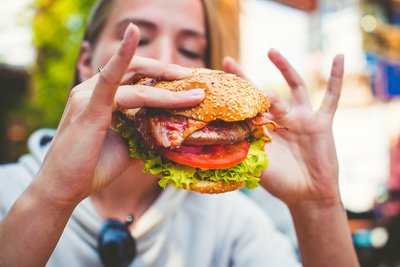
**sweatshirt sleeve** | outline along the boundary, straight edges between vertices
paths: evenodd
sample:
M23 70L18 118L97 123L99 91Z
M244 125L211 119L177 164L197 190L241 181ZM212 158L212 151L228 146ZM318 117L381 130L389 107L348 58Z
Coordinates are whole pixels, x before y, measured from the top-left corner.
M21 195L24 191L29 185L32 179L32 176L24 167L17 163L13 163L15 164L0 165L0 221L4 218L14 203Z
M257 207L252 205L249 205L236 216L241 216L241 220L236 220L235 228L235 239L232 243L233 245L230 266L235 267L245 266L248 267L258 267L265 266L269 267L294 266L301 266L298 259L295 249L289 239L277 230L271 221L264 212Z
M6 176L2 168L0 168L0 222L5 216L7 211L5 201L5 192L2 192L6 190L5 180L6 182Z

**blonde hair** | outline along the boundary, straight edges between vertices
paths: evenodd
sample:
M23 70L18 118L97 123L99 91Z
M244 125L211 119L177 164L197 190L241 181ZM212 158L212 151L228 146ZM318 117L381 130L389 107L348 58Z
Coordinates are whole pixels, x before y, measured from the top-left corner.
M239 0L203 0L207 21L207 26L209 46L209 59L208 57L209 68L214 69L222 69L222 62L224 57L229 56L239 61L240 47L240 38L239 15L240 6L239 4Z
M205 61L207 67L213 69L222 69L222 62L224 57L229 56L237 60L239 59L239 41L240 37L239 30L239 11L240 9L239 0L202 0L205 12L208 42L208 52ZM110 0L99 0L93 8L89 19L84 37L84 41L88 41L91 45L95 45L106 23L111 12L114 1ZM79 81L77 73L75 76L75 84Z

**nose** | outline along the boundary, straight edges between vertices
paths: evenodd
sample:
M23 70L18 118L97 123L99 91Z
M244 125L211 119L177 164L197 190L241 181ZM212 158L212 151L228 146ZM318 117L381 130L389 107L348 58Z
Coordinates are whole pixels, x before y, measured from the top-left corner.
M172 64L176 63L175 60L175 54L174 50L173 41L167 36L160 38L159 47L159 51L157 60L166 64Z

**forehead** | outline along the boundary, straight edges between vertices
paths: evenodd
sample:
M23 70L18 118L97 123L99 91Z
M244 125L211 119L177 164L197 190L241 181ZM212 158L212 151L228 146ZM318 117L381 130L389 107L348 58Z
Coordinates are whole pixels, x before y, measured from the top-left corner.
M109 23L114 24L129 18L150 21L160 26L170 27L191 29L200 33L205 33L205 17L203 7L201 0L116 0L109 18Z

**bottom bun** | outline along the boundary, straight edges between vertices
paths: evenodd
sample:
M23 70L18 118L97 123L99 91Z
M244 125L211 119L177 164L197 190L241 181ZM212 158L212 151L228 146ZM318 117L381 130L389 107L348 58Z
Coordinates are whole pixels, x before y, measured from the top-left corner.
M187 190L205 194L216 194L234 191L243 187L244 187L244 182L221 182L201 181L195 182L197 183L191 185Z

